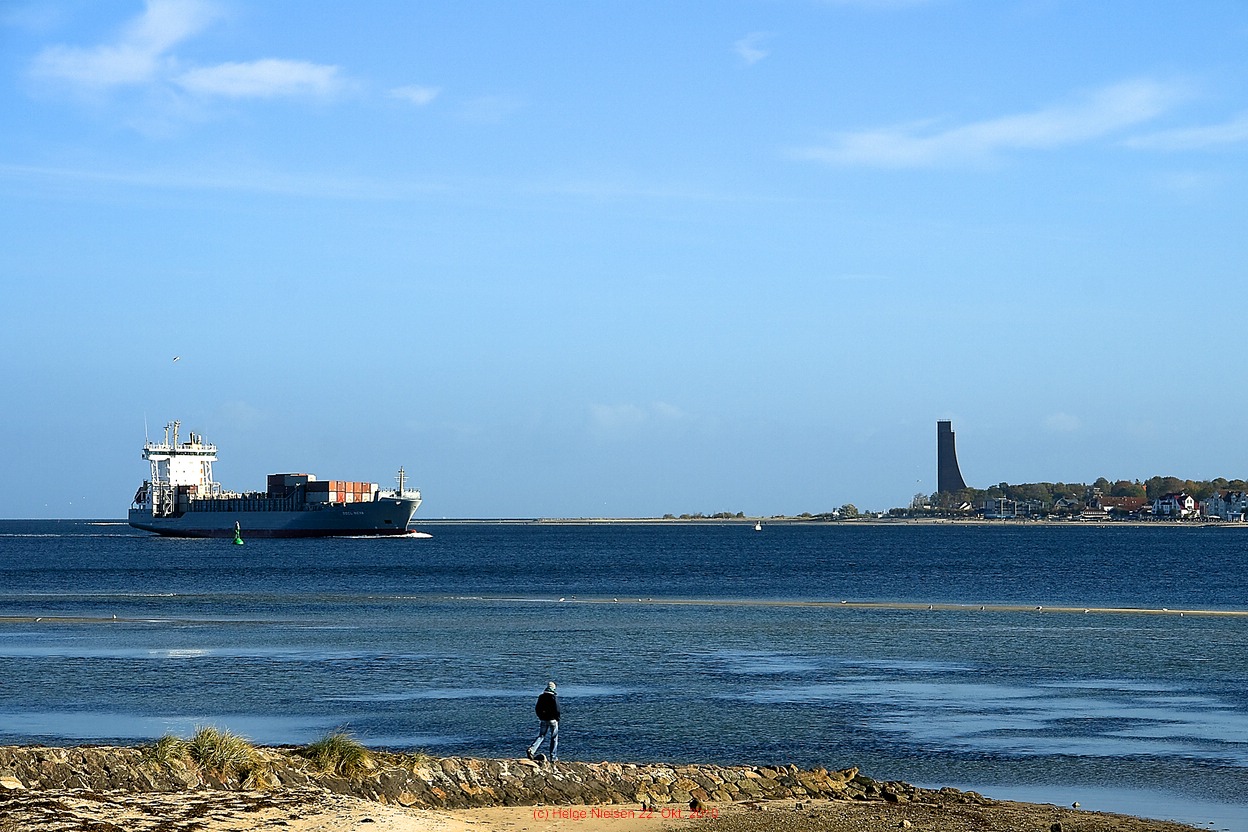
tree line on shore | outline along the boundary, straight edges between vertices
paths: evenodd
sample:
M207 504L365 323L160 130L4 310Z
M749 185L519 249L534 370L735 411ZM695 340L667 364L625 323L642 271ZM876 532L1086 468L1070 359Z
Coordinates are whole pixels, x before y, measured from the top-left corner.
M1003 499L1042 506L1046 511L1060 506L1089 505L1096 497L1141 498L1151 502L1169 494L1188 494L1199 502L1216 493L1231 491L1248 492L1248 481L1240 479L1215 478L1211 480L1195 480L1166 476L1155 476L1144 480L1109 480L1102 476L1091 483L1044 482L1012 484L1003 482L983 489L969 487L953 491L915 494L909 506L889 509L887 515L895 517L918 516L956 512L969 506L973 509L982 508L988 499ZM853 503L846 503L839 508L819 513L804 512L786 516L812 520L855 519L864 514ZM743 520L751 517L740 511L734 512L723 511L715 513L664 514L662 520Z
M937 492L931 495L917 495L911 506L912 510L926 506L932 509L951 510L968 503L979 508L989 499L1001 498L1020 502L1031 502L1050 507L1063 503L1089 504L1095 497L1115 497L1142 498L1150 502L1169 494L1187 494L1200 502L1215 493L1229 491L1248 491L1248 483L1243 479L1218 478L1200 481L1169 476L1155 476L1145 480L1124 480L1110 481L1103 476L1092 483L1053 483L1047 482L1015 484L1002 483L985 489L967 488L949 492Z

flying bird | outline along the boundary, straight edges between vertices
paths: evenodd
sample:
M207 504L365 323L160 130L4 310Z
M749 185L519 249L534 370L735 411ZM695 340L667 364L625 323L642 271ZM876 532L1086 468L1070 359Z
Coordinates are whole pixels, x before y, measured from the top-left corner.
M174 362L176 362L180 360L180 355L176 355L178 356L174 356L172 360Z

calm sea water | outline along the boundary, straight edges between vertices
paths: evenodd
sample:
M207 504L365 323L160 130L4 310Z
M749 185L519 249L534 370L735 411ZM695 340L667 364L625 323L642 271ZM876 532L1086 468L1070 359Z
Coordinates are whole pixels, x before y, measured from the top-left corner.
M1219 829L1248 830L1248 530L871 526L742 526L426 524L432 539L287 541L169 540L140 534L118 523L0 521L0 743L136 742L216 724L264 743L302 743L343 726L368 744L449 754L519 756L536 731L531 704L548 679L558 680L562 707L561 755L567 759L857 765L874 777L973 788L998 796L1174 818ZM1096 612L1120 607L1167 612Z

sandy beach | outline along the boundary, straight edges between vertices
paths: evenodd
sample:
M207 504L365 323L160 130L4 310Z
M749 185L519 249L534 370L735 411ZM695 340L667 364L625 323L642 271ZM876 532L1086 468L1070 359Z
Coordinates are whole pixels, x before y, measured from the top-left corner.
M668 806L648 813L638 805L567 806L545 805L442 810L389 806L312 787L265 792L202 791L159 794L103 794L81 790L0 792L0 832L65 832L72 829L94 832L236 832L259 829L279 829L291 832L530 832L652 832L656 830L705 830L709 832L881 832L898 829L935 830L950 832L1190 832L1193 826L1045 805L987 801L987 805L932 803L899 804L849 801L767 801L708 806L698 814L685 807Z

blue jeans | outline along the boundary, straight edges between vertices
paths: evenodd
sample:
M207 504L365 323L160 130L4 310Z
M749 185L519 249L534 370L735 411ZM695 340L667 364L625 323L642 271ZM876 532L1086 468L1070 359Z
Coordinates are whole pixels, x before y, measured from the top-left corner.
M552 762L557 761L558 727L558 720L541 720L539 735L529 749L530 754L536 754L548 732L550 739L550 759Z

